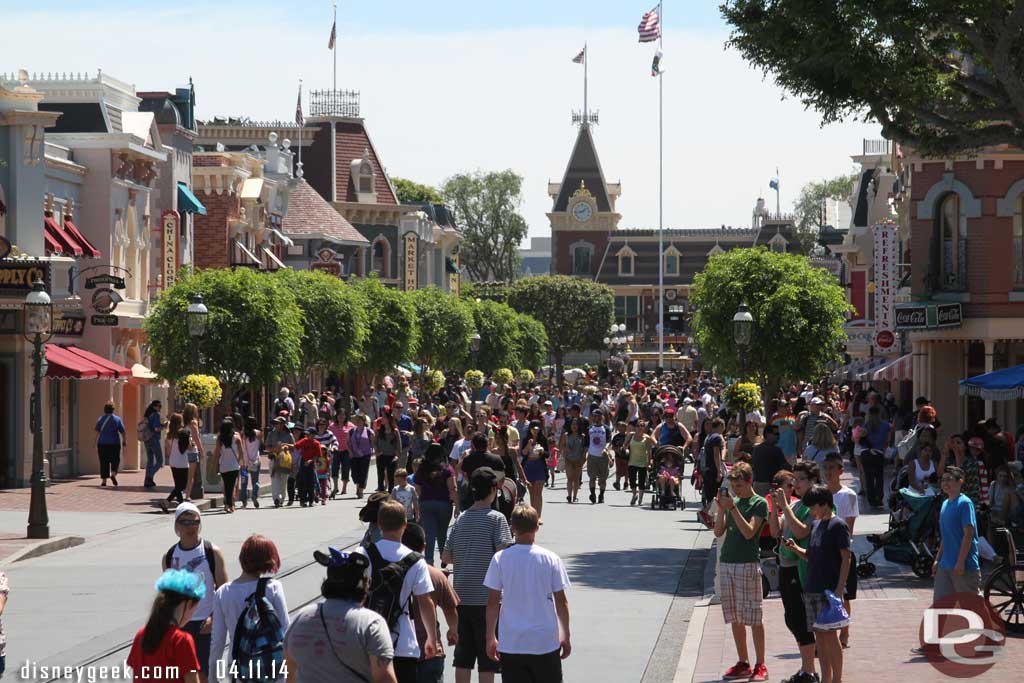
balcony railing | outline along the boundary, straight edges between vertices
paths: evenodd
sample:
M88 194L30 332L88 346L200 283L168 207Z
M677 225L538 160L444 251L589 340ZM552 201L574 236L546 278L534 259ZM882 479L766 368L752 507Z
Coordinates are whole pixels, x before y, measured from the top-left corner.
M309 115L313 117L337 117L358 118L360 114L360 91L348 90L328 90L311 90L309 94Z
M863 155L876 155L889 154L891 151L891 141L884 139L863 139Z

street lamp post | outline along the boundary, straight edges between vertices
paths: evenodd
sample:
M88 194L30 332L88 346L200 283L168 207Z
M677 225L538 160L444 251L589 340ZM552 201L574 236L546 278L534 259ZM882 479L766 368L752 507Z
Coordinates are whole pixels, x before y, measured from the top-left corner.
M199 360L199 342L205 335L209 311L203 302L203 298L201 294L195 294L187 310L187 322L189 334L193 341L192 348L192 352L193 370L198 370Z
M625 347L628 341L625 335L626 329L626 324L613 324L610 329L609 335L604 337L603 341L607 348L609 353L607 361L609 375L611 375L613 364L618 365L612 361L617 359L622 362L619 354Z
M38 279L34 281L32 290L26 297L24 305L24 337L33 344L33 391L31 403L31 419L33 435L33 449L30 506L27 531L27 537L34 539L49 539L48 515L45 496L46 475L43 451L41 386L44 360L43 345L51 336L52 326L52 304L43 282Z
M470 345L471 365L475 368L478 359L478 355L481 347L481 336L475 330L473 334L470 338ZM471 401L470 419L475 421L476 417L475 408L475 398L477 389L470 387Z
M752 339L753 317L749 311L747 304L745 302L740 304L739 308L733 318L733 325L734 341L738 351L740 366L740 380L745 379L746 366L747 356Z

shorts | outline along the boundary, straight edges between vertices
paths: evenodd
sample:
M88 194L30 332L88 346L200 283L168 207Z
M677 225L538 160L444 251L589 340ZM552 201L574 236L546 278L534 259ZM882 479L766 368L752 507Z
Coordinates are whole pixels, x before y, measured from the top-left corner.
M501 653L502 671L502 683L532 683L536 681L542 681L546 683L559 683L563 682L560 649L546 654L523 654Z
M933 588L933 602L953 593L961 593L978 594L980 586L980 573L979 569L965 570L963 577L954 575L952 569L938 567L935 576Z
M486 606L466 605L458 605L458 642L455 647L453 658L453 664L455 668L473 670L475 665L479 663L479 671L486 672L500 673L502 668L499 662L488 657L486 651Z
M586 467L589 481L598 480L602 482L607 480L609 473L609 466L607 457L603 455L591 456L588 458Z
M191 451L186 453L187 462L190 464L198 463L200 459L200 455L198 451Z
M628 466L629 461L628 458L621 458L615 457L615 474L616 478L628 476Z
M201 673L209 673L209 664L211 644L211 633L200 634L201 627L205 620L194 620L188 622L182 630L188 633L192 636L195 646L196 654L200 667Z
M762 603L763 599L762 586L762 574L760 564L756 562L738 563L721 562L719 569L719 579L721 591L721 603L725 622L747 625L759 625L763 623Z
M827 629L815 628L814 624L818 616L828 603L823 592L821 593L804 593L802 596L805 608L807 627L808 631L827 631L832 630L837 631L842 629Z

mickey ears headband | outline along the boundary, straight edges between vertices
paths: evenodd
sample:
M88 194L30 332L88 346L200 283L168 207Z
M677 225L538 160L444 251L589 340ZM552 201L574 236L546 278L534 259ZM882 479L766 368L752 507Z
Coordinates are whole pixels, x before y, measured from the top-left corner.
M314 559L320 564L328 568L342 568L352 565L362 568L369 566L369 560L364 555L357 553L350 553L344 552L329 546L329 555L317 550L313 551Z

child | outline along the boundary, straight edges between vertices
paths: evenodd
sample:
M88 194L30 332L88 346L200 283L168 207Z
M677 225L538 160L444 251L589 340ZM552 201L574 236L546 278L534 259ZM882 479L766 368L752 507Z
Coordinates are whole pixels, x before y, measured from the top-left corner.
M396 484L391 492L391 497L402 504L405 508L407 521L420 523L420 514L418 496L415 488L408 483L408 472L403 468L398 468L395 473L395 480Z
M682 469L677 449L666 449L666 454L662 459L658 469L657 481L660 492L662 496L666 496L677 490L679 486L681 477Z
M547 462L549 478L549 487L553 488L555 484L555 479L558 463L558 451L556 447L552 446L550 449L550 453Z
M615 490L622 490L623 486L620 481L628 485L628 466L629 456L626 444L628 435L626 422L619 420L616 424L616 430L611 439L611 446L614 454L615 464L615 479L613 486Z
M317 493L316 486L316 461L322 454L322 448L320 444L313 436L317 431L311 427L305 430L305 435L294 444L294 450L299 454L301 461L298 477L300 507L310 507L314 505Z
M320 497L321 505L326 505L328 497L328 487L331 475L329 453L321 447L321 452L318 454L314 463L316 480Z

